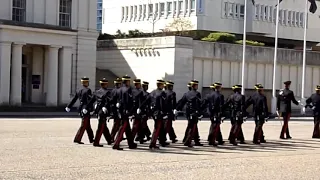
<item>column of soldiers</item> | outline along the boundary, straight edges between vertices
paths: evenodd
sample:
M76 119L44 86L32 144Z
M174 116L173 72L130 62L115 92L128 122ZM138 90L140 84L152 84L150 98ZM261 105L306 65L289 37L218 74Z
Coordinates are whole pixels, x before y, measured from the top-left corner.
M255 123L253 139L254 144L266 143L263 130L263 126L269 117L269 113L267 103L267 99L264 93L264 88L262 84L255 84L256 92L247 99L241 93L242 85L234 85L232 88L234 92L226 100L221 93L222 89L222 84L218 82L211 85L211 91L204 99L198 91L198 80L193 80L188 83L188 90L177 103L176 94L173 90L174 82L170 81L158 80L156 81L157 88L150 93L147 92L149 83L138 79L133 80L134 87L131 86L131 79L128 75L118 78L114 82L115 86L113 90L108 90L108 81L104 78L99 81L102 88L93 93L89 88L89 78L85 77L81 79L82 88L76 93L74 97L65 109L68 113L78 99L80 103L78 110L81 120L81 125L74 139L74 143L83 144L81 140L85 130L87 132L90 143L97 147L104 147L100 143L101 136L103 135L109 145L113 144L113 149L118 150L123 150L120 146L121 141L126 139L130 150L138 147L135 141L141 144L150 141L149 149L158 149L157 140L160 146L165 147L169 145L167 141L167 134L172 143L177 143L177 138L172 123L176 118L178 112L185 108L185 113L188 123L183 140L184 145L189 147L198 146L204 146L200 142L200 138L197 124L202 117L205 111L209 114L209 118L211 122L208 138L208 144L213 146L222 145L224 144L220 126L224 119L224 113L228 108L230 112L231 127L228 139L232 145L246 144L242 129L242 125L247 117L247 108L252 105L252 112ZM292 81L286 81L277 98L277 115L282 117L284 122L280 135L280 139L291 139L288 124L291 113L291 102L297 105L303 105L295 99L293 92L289 88ZM316 86L316 93L307 99L303 111L307 108L311 108L314 113L314 127L313 138L320 138L319 124L320 122L320 86ZM95 139L90 123L90 117L96 115L98 119L98 127L96 132ZM149 128L147 122L151 117L154 121L154 129L152 133ZM110 133L107 123L110 119L114 120L113 126ZM133 121L132 129L129 121ZM125 133L126 138L122 137Z

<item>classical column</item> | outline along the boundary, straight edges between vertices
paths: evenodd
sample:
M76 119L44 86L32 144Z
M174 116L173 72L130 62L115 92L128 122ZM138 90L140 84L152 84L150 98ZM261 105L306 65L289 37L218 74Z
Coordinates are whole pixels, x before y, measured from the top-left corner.
M59 105L65 105L70 101L71 85L71 81L72 73L71 75L72 63L72 47L64 47L60 50L59 55L59 73L58 78L59 78L58 82L59 86L59 94L58 92Z
M188 5L187 9L188 8L187 12L188 14L186 15L190 16L191 12L191 0L187 0L188 4Z
M47 82L48 84L47 89L46 102L46 106L57 106L58 104L58 53L59 47L55 46L50 46L48 49L48 69Z
M22 48L24 44L20 43L14 43L12 46L12 54L11 73L11 79L10 98L10 104L14 106L20 106L21 104L21 98L22 78Z
M0 42L0 105L9 105L10 89L10 70L11 52L11 42ZM20 86L20 90L21 92L21 88Z

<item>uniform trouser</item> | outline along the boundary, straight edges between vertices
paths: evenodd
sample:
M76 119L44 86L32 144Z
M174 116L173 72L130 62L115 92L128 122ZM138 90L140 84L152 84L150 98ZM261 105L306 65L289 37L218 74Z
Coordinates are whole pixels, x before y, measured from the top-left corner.
M320 116L314 116L314 129L312 138L320 138L320 132L319 127L320 129L319 125L320 123Z
M88 136L90 143L94 141L94 136L93 131L91 127L90 120L90 114L84 115L81 113L80 112L81 119L82 119L80 128L78 130L76 135L74 139L74 142L81 142L82 136L83 138L84 131L87 131Z
M166 134L168 134L170 139L171 140L175 140L177 137L174 130L173 125L174 115L169 115L169 117L167 121L166 122L165 129L166 127L165 131L166 129Z
M235 122L237 121L233 118L230 118L231 122L231 127L229 135L228 140L231 141L231 138L233 134L234 130L236 124L240 124L238 123L242 124L242 120L241 123L239 122ZM243 142L244 141L245 141L241 125L240 128L240 129L237 136L234 138L236 139Z
M114 121L113 126L111 132L111 140L114 141L116 135L119 130L121 121L119 118L114 118Z
M155 119L154 125L154 129L151 140L150 145L150 147L156 147L156 143L159 136L159 140L160 144L164 144L165 142L165 131L160 129L164 127L164 121L161 119Z
M142 119L140 118L135 118L133 122L132 133L132 137L135 138L137 134L137 136L139 141L142 142L144 137L144 134L142 126ZM142 139L140 138L141 136L142 138Z
M186 131L186 137L184 143L186 145L190 145L193 139L196 142L194 143L199 143L199 140L197 138L199 134L198 133L198 129L197 125L198 121L197 117L192 117L194 118L188 118L188 125Z
M96 135L94 141L94 145L98 145L100 142L100 141L102 134L103 134L107 142L109 143L113 142L111 140L111 136L109 130L107 126L106 119L107 118L106 115L101 112L99 112L98 121L98 127L96 133Z
M241 141L239 142L244 142L244 140L245 142L243 133L242 128L242 126L243 120L236 120L232 118L231 122L232 124L232 125L229 136L229 140L232 144L233 143L237 140Z
M120 143L123 139L123 134L125 133L129 147L133 145L134 144L131 130L130 126L129 119L128 117L124 117L121 121L121 123L118 134L113 147L117 148L118 146L119 148Z
M282 129L280 134L280 138L285 138L285 134L286 136L286 138L291 138L289 131L288 123L290 119L291 115L291 113L283 112L282 114L283 120L283 124Z
M149 128L147 123L148 119L147 115L146 117L145 115L142 119L141 123L141 127L140 129L141 133L136 134L138 135L136 139L136 140L140 141L144 141L143 140L145 137L148 138L151 136L151 132Z
M264 116L256 116L255 119L255 128L253 138L253 142L258 142L262 140L264 140L263 124L265 123Z
M198 143L199 141L200 143L200 138L198 129L198 125L197 127L196 125L195 134L193 138L194 141ZM185 142L187 138L188 134L188 125L185 131L185 134L183 140L183 142Z
M220 128L221 120L215 120L215 117L211 117L210 120L211 118L211 123L209 131L208 140L209 144L213 144L216 142L214 141L222 142L223 140L221 130Z

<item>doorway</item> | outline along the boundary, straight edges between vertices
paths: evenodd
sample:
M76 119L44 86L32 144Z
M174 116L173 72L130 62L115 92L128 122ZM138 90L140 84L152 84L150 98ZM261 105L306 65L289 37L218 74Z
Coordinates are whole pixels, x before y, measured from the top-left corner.
M24 103L28 102L28 72L29 72L28 69L27 56L23 54L22 57L22 64L21 79L22 83L21 81L21 102Z

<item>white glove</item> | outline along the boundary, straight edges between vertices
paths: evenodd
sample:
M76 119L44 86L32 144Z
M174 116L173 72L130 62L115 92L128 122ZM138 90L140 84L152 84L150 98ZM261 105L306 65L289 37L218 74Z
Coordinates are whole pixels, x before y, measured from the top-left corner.
M106 114L107 112L107 108L106 107L102 107L102 111Z
M178 113L176 109L173 110L174 115L177 115Z
M137 110L137 114L140 114L141 113L141 109L139 107Z
M87 114L89 112L85 109L82 110L83 114Z
M98 108L97 107L97 104L95 104L94 109Z
M303 115L305 115L306 109L307 108L303 107L301 113Z
M70 112L70 108L66 107L65 110L66 112Z
M117 102L116 107L119 108L120 106L119 102L118 104Z
M280 116L279 111L276 111L277 116Z

